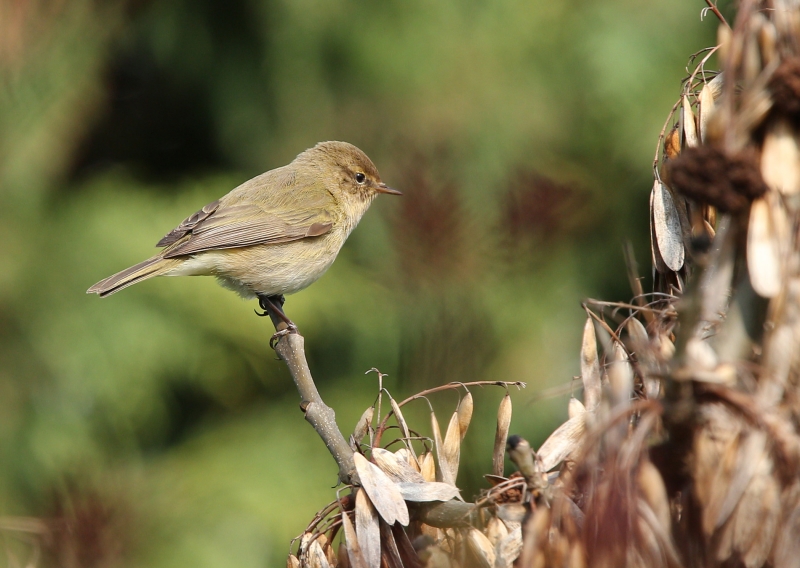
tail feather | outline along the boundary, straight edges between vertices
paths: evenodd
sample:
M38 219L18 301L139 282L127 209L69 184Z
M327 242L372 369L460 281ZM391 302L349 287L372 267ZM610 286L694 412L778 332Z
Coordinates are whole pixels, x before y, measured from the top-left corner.
M105 297L134 284L151 277L163 274L174 268L182 262L182 259L164 259L161 255L157 255L100 281L87 290L87 294L96 293L101 297Z

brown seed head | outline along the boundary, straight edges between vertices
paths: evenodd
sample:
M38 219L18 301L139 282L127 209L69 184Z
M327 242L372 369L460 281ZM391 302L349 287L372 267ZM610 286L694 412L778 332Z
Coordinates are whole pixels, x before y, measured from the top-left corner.
M666 176L671 187L685 196L701 203L712 205L723 212L737 212L746 208L750 202L764 194L768 189L759 170L757 153L750 148L731 156L714 147L708 146L700 146L693 148L687 148L666 166Z

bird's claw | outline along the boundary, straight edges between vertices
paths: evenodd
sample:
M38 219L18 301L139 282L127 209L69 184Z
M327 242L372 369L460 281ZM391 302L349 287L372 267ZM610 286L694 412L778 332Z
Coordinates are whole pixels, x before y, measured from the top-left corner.
M298 328L293 324L287 327L277 331L272 336L270 340L270 347L274 349L278 341L283 337L290 334L298 334Z

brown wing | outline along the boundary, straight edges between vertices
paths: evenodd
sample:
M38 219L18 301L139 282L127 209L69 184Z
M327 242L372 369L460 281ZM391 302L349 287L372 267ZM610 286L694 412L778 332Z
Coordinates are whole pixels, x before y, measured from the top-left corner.
M191 228L183 240L177 242L165 251L164 258L172 258L208 250L245 247L254 245L286 242L325 234L332 228L333 219L327 210L290 211L279 214L271 213L258 204L247 203L225 207L221 207Z
M205 206L200 210L184 220L180 225L171 231L158 242L156 247L164 247L173 244L182 238L188 233L200 222L204 220L209 216L214 213L219 206L221 201L217 200Z

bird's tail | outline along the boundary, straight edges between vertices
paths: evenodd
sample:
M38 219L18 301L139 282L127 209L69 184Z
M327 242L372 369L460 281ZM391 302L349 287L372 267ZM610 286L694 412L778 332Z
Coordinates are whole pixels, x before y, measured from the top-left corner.
M162 255L157 255L151 258L104 279L94 285L87 290L87 294L95 293L102 297L108 296L136 283L154 276L161 275L180 265L183 259L165 259Z

